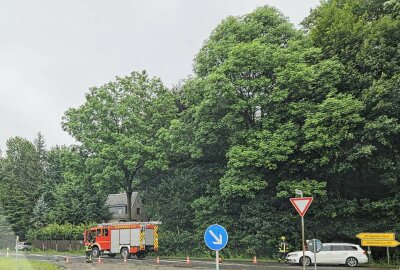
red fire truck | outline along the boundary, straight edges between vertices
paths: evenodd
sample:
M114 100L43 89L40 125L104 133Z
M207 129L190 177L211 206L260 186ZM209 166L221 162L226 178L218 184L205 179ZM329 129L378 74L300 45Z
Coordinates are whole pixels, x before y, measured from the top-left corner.
M148 252L153 252L158 250L158 226L161 222L122 222L113 224L114 223L99 224L95 227L85 230L84 235L84 242L85 246L92 244L92 251L93 257L98 257L105 254L113 258L116 254L120 254L124 258L128 258L132 255L136 255L138 259L143 259Z

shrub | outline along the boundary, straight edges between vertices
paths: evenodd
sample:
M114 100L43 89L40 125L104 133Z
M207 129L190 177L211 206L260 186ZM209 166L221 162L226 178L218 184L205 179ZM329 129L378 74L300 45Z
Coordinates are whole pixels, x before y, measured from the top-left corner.
M84 230L94 226L94 224L90 224L86 225L85 224L77 225L73 225L68 223L60 225L54 223L46 226L46 227L35 229L31 229L28 233L28 239L33 240L82 240L83 236Z

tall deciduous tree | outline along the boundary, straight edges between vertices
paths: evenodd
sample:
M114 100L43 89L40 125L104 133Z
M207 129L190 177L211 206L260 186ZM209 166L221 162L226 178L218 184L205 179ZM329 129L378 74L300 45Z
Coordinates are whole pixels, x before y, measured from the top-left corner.
M160 80L155 78L149 78L146 72L134 72L129 76L118 78L114 81L99 87L92 87L86 97L86 102L78 108L68 109L63 119L63 127L85 147L89 153L90 160L96 180L103 183L104 188L111 190L113 186L123 190L127 193L128 213L128 220L131 220L131 199L132 193L137 186L145 169L151 169L158 166L162 166L163 157L159 156L156 150L156 135L158 130L168 125L175 115L175 105L172 93L165 88Z

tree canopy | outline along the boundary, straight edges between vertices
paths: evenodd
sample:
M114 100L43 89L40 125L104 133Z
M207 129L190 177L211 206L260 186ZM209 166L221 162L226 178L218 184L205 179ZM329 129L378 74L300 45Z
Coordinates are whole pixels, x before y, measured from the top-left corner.
M72 108L67 111L63 120L63 128L78 140L88 153L88 162L90 163L92 176L98 183L102 183L105 190L123 189L127 193L128 209L128 220L131 220L131 199L132 193L137 187L141 180L141 175L144 169L150 169L163 166L163 157L159 156L155 146L157 131L168 124L175 114L175 108L172 94L164 87L159 79L150 79L145 72L134 72L129 76L121 78L117 77L116 82L111 82L100 87L93 87L86 96L86 103L77 109Z
M104 204L106 194L124 190L127 194L129 203L132 191L140 191L148 216L163 221L160 239L164 242L160 252L179 254L186 251L202 254L208 251L202 242L203 231L212 223L224 225L229 232L229 245L223 250L224 256L247 255L273 256L281 236L285 235L293 248L301 248L299 219L289 200L299 188L305 195L314 197L314 201L307 214L306 237L330 241L357 241L355 235L363 231L399 232L400 176L400 98L399 41L400 5L395 0L326 0L303 21L303 30L296 29L277 9L266 6L242 16L226 18L216 27L195 57L194 74L172 89L167 89L158 78L150 78L146 72L135 72L103 85L89 89L84 105L66 111L62 122L63 128L79 142L79 146L57 147L45 152L43 138L38 137L34 144L22 138L12 138L9 142L6 156L0 159L0 180L4 184L0 196L6 215L18 232L25 230L32 211L34 224L68 223L77 224L108 219ZM37 202L26 208L16 201L23 197ZM28 194L23 184L28 181L32 186L32 192Z

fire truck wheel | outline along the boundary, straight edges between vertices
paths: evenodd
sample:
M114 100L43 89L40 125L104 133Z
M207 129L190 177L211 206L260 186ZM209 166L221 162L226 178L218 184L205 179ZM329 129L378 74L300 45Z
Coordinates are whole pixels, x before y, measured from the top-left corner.
M137 253L136 254L137 257L140 261L140 259L144 259L145 257L145 252L141 251Z
M121 257L124 258L129 258L130 255L129 252L128 248L125 247L121 249Z
M92 249L92 254L93 258L96 258L100 256L100 252L98 247L96 246L95 245Z

